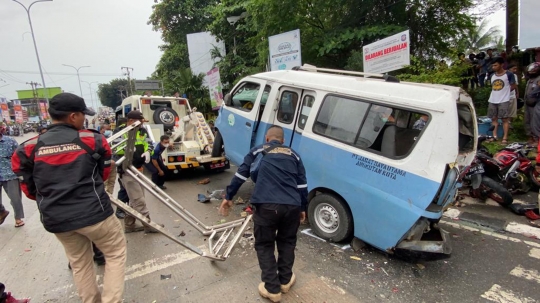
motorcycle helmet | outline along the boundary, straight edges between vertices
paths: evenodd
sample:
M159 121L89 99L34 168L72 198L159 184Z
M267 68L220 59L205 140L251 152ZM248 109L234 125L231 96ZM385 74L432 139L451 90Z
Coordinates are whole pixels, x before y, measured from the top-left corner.
M530 78L531 77L535 77L539 75L540 75L540 62L533 62L527 66L526 71Z

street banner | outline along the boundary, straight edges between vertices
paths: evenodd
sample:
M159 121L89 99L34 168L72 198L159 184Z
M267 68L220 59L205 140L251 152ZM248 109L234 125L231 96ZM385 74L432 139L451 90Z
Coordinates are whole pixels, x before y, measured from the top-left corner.
M536 0L521 0L519 4L519 42L518 44L520 49L523 49L540 47L540 35L538 35L538 14L540 11L540 1Z
M24 121L23 112L20 100L14 100L13 102L14 106L15 122L18 123L23 123Z
M301 54L301 50L300 29L295 30L268 37L269 43L270 59L269 57L271 71L282 70L289 70L296 66L302 66Z
M0 97L0 104L1 114L3 122L11 122L11 121L8 104L6 98Z
M221 83L219 69L220 68L216 67L207 72L207 76L206 79L208 86L211 102L212 108L221 107L223 99L222 85Z
M410 64L410 41L409 30L405 31L367 45L363 47L363 62L364 72L369 73L383 73L400 69Z
M42 119L46 119L50 118L48 116L47 106L46 101L40 101L39 103L40 107L40 111Z

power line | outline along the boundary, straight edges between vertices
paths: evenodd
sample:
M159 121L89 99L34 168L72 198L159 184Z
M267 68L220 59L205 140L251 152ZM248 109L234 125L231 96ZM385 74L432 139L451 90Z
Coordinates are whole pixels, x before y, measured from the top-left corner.
M109 73L80 73L81 76L109 76L107 77L114 76L122 76L121 74L115 73L117 74ZM19 71L9 70L5 70L2 72L8 73L29 74L39 74L39 72L33 71ZM51 72L47 74L54 75L63 75L67 76L67 75L71 76L75 76L78 75L73 73L59 72Z

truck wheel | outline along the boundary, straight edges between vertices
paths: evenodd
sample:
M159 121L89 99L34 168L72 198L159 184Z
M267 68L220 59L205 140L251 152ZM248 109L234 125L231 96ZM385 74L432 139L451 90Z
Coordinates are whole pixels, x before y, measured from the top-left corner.
M211 156L214 157L221 157L223 153L224 148L223 147L223 139L219 131L217 131L214 138L214 142L213 144Z
M154 123L158 124L162 124L164 126L164 130L169 130L174 128L176 120L177 117L178 119L178 114L173 109L166 107L160 107L154 111L153 117Z
M316 234L326 240L333 242L339 242L348 239L352 235L353 229L353 221L351 213L343 201L330 194L318 194L309 202L308 211L308 216L310 219L310 224Z

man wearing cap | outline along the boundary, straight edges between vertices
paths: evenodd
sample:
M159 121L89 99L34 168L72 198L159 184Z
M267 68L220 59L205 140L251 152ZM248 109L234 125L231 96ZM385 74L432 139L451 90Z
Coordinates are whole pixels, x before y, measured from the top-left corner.
M74 279L79 295L84 303L97 302L122 302L124 287L126 252L126 242L120 222L114 215L110 199L104 188L104 181L109 176L111 151L106 139L96 131L84 130L85 115L93 116L95 112L87 108L83 99L70 93L62 93L53 97L50 101L49 113L53 121L47 132L29 140L19 146L12 158L13 171L22 178L20 187L28 198L38 201L38 208L41 214L41 220L46 230L54 234L62 244L72 268ZM92 241L103 253L106 260L102 294L100 293L93 264Z
M132 164L136 169L141 169L143 165L149 163L151 159L151 154L153 150L153 146L152 142L148 136L146 129L142 127L142 123L144 123L145 119L140 111L135 110L127 113L127 126L131 125L137 121L141 121L141 127L136 135L135 147L135 151L133 154ZM129 206L134 209L144 216L150 219L150 214L145 202L144 191L140 183L135 180L131 175L123 171L121 167L118 167L118 174L122 183L126 190L129 198ZM143 231L146 233L156 233L159 231L149 227L136 225L136 218L127 214L124 219L125 227L124 226L125 233L129 233ZM125 138L127 138L128 134L124 134Z

